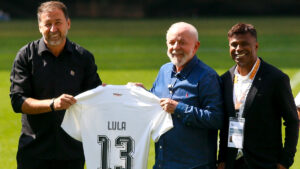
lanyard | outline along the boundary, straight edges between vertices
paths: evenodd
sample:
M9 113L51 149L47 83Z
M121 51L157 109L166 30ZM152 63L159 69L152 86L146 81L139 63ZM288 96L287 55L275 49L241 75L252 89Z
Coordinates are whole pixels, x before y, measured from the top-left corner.
M235 98L235 109L238 110L239 110L239 114L238 114L241 119L242 116L244 105L245 100L248 93L250 89L254 78L257 72L260 65L260 59L258 58L257 62L255 64L253 69L250 74L246 75L249 77L245 78L251 80L251 82L248 82L246 87L244 91L240 91L242 90L241 88L242 84L240 82L238 85L238 80L239 80L237 75L234 76L234 82L235 88L234 92ZM238 93L237 87L238 88L240 89ZM241 93L241 95L238 94Z

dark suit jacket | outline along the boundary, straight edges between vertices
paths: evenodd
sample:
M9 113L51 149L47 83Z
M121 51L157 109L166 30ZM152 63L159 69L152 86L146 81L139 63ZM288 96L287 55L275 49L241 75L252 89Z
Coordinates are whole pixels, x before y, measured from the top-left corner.
M299 121L290 85L288 76L279 70L261 59L261 64L249 92L247 96L243 115L245 119L243 152L245 161L249 165L251 169L276 169L276 164L279 163L288 168L293 164L294 155L295 155L299 129L298 126ZM233 98L233 83L235 66L221 76L224 100L224 105L226 117L226 121L225 125L221 131L220 138L219 162L226 162L226 169L232 169L237 153L237 149L227 147L228 128L229 122L229 117L235 117L235 114ZM285 130L285 144L282 143L282 119L284 120Z

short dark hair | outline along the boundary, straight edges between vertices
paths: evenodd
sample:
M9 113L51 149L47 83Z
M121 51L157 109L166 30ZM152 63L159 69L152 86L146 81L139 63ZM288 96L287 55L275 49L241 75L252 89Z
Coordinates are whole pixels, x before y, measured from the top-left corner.
M235 35L241 34L245 34L250 33L257 41L257 33L255 28L252 24L238 23L233 26L232 27L229 31L228 34L228 38L233 37Z
M46 1L48 2L41 3L41 4L38 8L37 13L38 21L40 21L40 17L42 13L52 10L56 8L61 9L64 14L65 18L68 19L69 17L68 13L67 8L64 3L63 3L59 1Z

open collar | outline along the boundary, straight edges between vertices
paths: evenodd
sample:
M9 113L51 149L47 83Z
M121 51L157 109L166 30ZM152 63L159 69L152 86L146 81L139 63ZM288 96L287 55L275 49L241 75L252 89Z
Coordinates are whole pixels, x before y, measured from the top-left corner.
M198 60L196 54L185 66L180 72L176 72L176 67L177 66L173 65L173 74L177 77L181 78L186 79L187 77L190 73L196 64L197 64Z

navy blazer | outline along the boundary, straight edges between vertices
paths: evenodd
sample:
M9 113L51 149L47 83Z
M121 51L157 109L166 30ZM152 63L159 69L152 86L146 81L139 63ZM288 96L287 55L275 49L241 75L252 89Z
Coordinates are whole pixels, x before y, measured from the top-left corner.
M243 151L245 161L251 169L276 169L276 165L279 163L288 168L293 164L298 138L299 130L298 125L299 121L290 85L289 77L278 69L271 65L265 62L261 58L261 64L249 92L247 96L243 115L245 119ZM220 141L219 162L226 162L226 169L233 169L234 163L237 153L237 148L227 148L228 129L229 123L229 117L235 117L235 114L233 98L233 83L235 66L221 76L224 101L225 117L226 121L220 133ZM282 119L284 120L285 130L285 144L282 143Z

